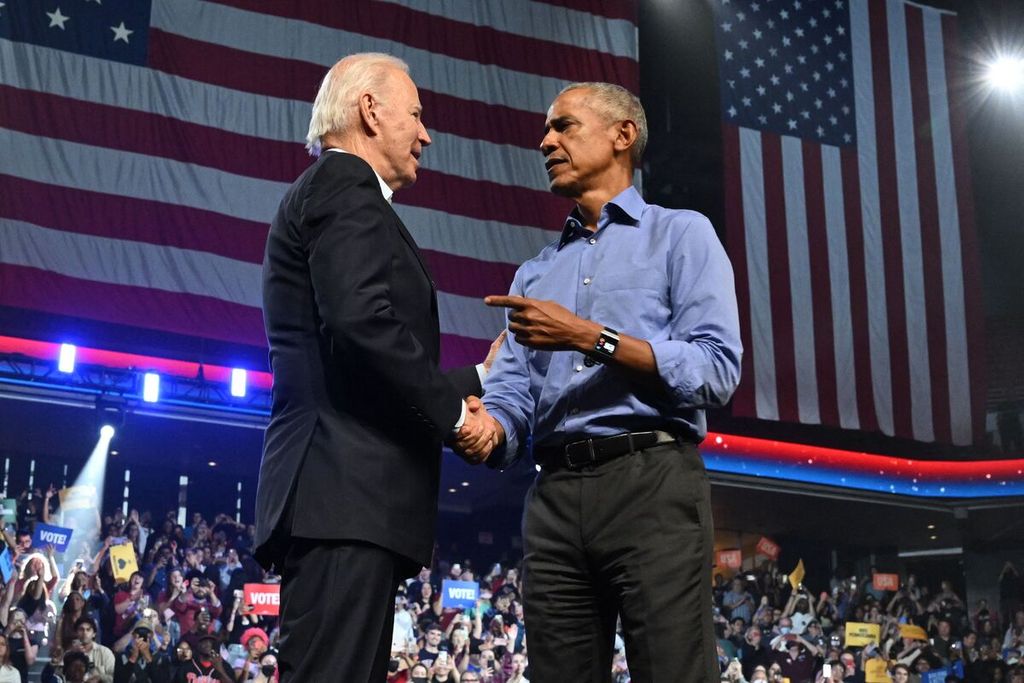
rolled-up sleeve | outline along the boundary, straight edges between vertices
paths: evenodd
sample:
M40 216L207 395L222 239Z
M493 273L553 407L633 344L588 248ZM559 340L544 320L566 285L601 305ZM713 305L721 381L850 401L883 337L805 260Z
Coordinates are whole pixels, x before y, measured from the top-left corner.
M659 375L668 388L674 405L679 408L706 408L723 406L729 400L739 383L742 352L733 271L728 258L709 221L699 214L689 214L670 255L671 299L672 312L668 339L651 341Z

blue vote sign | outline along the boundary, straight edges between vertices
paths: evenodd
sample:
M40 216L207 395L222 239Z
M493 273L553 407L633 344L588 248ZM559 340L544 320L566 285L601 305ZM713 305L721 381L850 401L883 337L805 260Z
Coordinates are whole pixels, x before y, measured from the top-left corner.
M53 545L56 551L62 553L66 551L72 535L72 529L37 522L35 526L35 530L32 541L32 547L39 548L43 548L49 545Z
M442 608L470 608L474 607L479 596L479 585L474 582L468 581L460 581L444 580L442 586Z

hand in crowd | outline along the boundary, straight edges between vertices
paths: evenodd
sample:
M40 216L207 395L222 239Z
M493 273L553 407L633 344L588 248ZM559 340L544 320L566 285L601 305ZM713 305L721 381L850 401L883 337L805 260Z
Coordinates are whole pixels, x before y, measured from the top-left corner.
M504 432L500 424L486 410L479 398L470 395L467 399L467 412L465 421L457 436L453 445L454 450L470 464L479 464L485 462L493 450L504 438Z

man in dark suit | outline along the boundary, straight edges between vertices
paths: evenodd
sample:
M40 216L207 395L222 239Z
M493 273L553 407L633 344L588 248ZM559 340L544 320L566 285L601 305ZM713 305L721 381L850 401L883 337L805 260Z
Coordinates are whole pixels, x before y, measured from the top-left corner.
M320 158L289 188L270 229L263 272L264 314L274 378L273 410L266 436L257 497L256 558L265 566L275 565L282 576L282 639L279 660L284 681L384 681L388 669L396 583L430 561L433 548L442 441L459 439L465 450L494 437L479 411L480 377L472 366L446 375L439 370L440 336L435 289L414 242L390 204L392 192L415 182L419 155L431 140L422 122L418 93L404 63L385 54L358 54L343 59L330 69L314 102L307 147Z

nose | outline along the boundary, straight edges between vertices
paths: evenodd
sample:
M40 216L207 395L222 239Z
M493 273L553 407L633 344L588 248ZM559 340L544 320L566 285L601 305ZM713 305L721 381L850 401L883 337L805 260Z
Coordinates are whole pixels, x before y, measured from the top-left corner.
M556 134L554 130L549 130L544 136L540 144L540 150L545 157L549 156L557 147L555 140Z
M429 146L432 142L430 136L422 122L419 122L419 132L418 137L419 141L423 147Z

